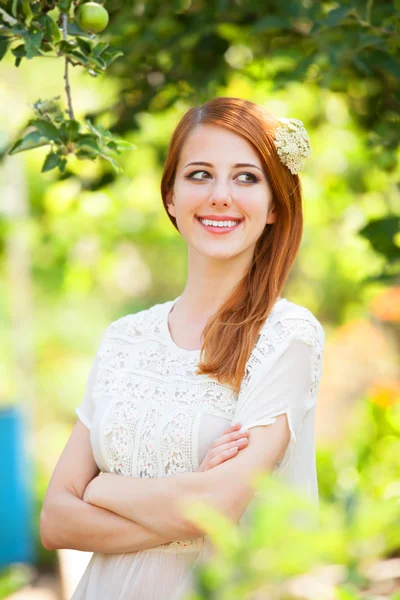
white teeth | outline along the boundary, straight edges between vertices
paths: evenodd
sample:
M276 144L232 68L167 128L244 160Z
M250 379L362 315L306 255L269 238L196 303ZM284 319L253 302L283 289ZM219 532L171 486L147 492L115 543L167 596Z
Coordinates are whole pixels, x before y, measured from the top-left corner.
M200 221L206 225L210 226L225 227L232 227L234 226L239 222L235 221L216 221L205 219L203 219L199 218Z

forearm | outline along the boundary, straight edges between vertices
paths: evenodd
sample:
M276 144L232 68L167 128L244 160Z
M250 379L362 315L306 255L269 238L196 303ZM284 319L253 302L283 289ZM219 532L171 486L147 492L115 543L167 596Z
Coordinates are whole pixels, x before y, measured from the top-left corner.
M157 534L175 539L191 539L205 535L184 517L183 504L192 500L209 501L204 486L204 472L188 472L168 477L156 478L147 478L125 477L118 475L104 473L94 478L86 488L83 498L88 503L99 506L138 523Z
M176 538L164 536L146 528L142 524L134 522L107 510L87 503L71 493L66 492L58 497L57 505L42 508L40 525L42 540L46 548L53 550L65 548L91 552L112 553L129 553L154 547L171 541Z

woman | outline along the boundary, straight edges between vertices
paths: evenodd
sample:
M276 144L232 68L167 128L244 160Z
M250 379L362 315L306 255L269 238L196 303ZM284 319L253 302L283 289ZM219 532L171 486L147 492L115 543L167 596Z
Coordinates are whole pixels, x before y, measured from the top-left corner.
M218 97L185 113L172 136L161 184L163 202L170 220L188 244L188 277L183 293L174 299L112 322L106 330L93 363L82 404L76 411L79 418L56 467L45 498L41 518L41 536L46 548L75 548L94 552L72 600L165 600L183 598L194 565L206 548L208 540L183 513L186 502L194 498L204 500L237 522L243 522L254 494L250 479L256 471L269 472L296 485L318 502L314 444L314 420L317 394L322 368L324 330L310 311L279 296L298 251L303 231L301 185L297 174L310 151L308 134L298 119L276 119L254 103L235 98ZM236 420L252 433L231 427Z

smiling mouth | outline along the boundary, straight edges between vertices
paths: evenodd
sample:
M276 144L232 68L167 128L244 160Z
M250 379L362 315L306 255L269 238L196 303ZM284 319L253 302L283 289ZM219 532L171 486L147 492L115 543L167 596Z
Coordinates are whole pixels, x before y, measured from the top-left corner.
M216 234L224 233L228 233L238 228L240 225L244 220L245 219L242 219L238 221L234 221L234 225L230 226L208 225L201 221L199 217L195 215L195 218L198 223L206 230L212 233L218 233ZM228 220L225 221L229 222L233 222L233 220L226 219Z

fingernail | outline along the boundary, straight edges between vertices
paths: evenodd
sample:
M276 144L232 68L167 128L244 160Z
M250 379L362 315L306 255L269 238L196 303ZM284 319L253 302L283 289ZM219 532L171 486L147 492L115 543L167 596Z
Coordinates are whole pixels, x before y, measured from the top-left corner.
M241 424L238 422L234 422L236 423L232 423L231 427L235 427Z
M242 443L248 440L246 439L248 438L242 438L238 440L238 444Z
M248 433L248 429L244 428L241 428L239 431L239 433L243 433L247 434Z

